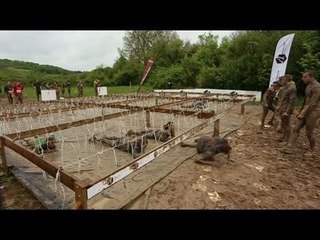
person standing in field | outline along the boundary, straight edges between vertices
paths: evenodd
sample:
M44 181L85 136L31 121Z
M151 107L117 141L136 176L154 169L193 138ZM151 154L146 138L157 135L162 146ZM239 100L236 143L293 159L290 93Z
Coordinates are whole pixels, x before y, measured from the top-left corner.
M21 105L23 102L23 93L24 87L22 83L18 81L15 85L14 83L13 89L13 93L16 99L16 103L17 105L20 101Z
M41 91L41 84L39 80L36 80L36 82L34 84L35 89L37 98L38 103L40 101Z
M4 88L4 93L6 94L9 104L13 104L13 88L10 82L8 81L6 86Z
M83 79L80 79L78 85L77 84L78 90L78 97L83 97L83 87L84 89Z

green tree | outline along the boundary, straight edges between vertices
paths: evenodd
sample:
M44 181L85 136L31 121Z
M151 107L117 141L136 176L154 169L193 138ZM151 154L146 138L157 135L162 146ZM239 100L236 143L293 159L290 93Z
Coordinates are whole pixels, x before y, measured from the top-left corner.
M149 52L154 45L160 42L164 42L178 39L177 33L173 31L127 31L124 38L124 46L122 51L121 49L121 53L127 59L137 61L144 64L147 60Z

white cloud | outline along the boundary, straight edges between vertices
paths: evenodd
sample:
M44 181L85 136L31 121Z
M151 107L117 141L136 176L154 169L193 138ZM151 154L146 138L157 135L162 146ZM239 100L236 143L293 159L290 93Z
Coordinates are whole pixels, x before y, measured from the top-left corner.
M105 66L112 66L118 55L118 48L123 48L123 37L126 31L0 31L0 59L8 59L26 61L57 66L70 70L90 71L102 64ZM186 41L189 40L193 43L197 41L198 35L209 31L177 31L181 39ZM232 31L210 31L221 36L219 40L224 36L228 35Z

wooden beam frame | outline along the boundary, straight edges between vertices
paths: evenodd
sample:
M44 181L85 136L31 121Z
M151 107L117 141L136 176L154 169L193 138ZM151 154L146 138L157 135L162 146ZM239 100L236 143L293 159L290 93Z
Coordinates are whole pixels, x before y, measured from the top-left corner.
M218 137L220 133L220 119L218 119L214 121L214 128L213 135L214 137Z
M95 117L86 119L79 120L71 122L59 124L41 128L30 130L23 131L18 133L14 133L8 134L6 136L13 139L17 137L18 136L21 138L26 138L44 134L54 132L61 130L67 129L72 127L76 127L95 122L102 121L106 120L123 116L129 115L134 113L144 111L141 109L136 109L134 110L124 111L116 113L108 114Z
M37 154L26 148L15 143L9 138L5 136L0 136L1 143L2 141L5 147L7 147L17 153L31 162L40 168L45 171L50 175L55 178L58 171L59 171L60 177L60 182L61 182L69 188L74 191L75 191L75 181L81 182L80 181L80 180L64 171L63 169L59 169L58 167L47 161L43 158Z

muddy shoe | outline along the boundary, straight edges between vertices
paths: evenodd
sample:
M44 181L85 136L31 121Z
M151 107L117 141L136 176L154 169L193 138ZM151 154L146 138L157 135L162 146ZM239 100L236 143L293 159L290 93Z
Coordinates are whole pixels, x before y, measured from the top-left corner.
M293 152L293 148L287 146L279 150L280 152L288 154L292 154Z
M279 147L283 147L287 146L288 143L284 141L280 142L278 145Z
M304 153L304 157L309 157L307 158L311 157L310 158L314 157L314 155L312 151L306 151L308 152Z

